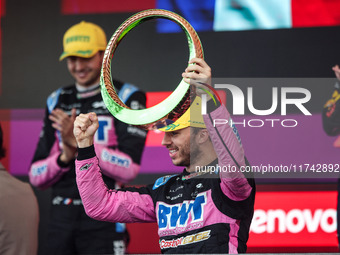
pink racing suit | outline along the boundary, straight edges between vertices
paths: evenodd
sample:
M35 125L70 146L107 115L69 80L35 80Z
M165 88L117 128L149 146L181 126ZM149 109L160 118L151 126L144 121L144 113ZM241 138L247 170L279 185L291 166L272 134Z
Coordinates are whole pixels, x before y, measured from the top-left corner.
M241 170L247 163L244 155L244 151L236 128L227 124L214 126L214 119L223 119L230 120L230 115L226 108L222 105L203 117L211 138L214 148L218 158L208 166L222 171L204 173L200 172L189 173L185 170L180 174L161 177L153 184L139 188L129 188L114 190L109 190L103 181L98 159L95 155L93 147L79 149L79 154L76 163L76 173L77 183L86 213L92 218L103 221L132 223L133 222L157 222L158 226L159 242L162 253L246 253L246 245L249 234L249 229L254 210L255 188L254 178L246 178ZM228 167L233 171L227 171Z

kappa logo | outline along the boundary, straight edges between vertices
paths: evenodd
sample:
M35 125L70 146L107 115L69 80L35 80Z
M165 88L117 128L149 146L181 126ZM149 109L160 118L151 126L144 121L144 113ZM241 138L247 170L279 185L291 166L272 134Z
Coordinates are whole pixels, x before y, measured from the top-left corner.
M197 189L202 188L203 188L203 184L201 183L197 184L196 187Z
M92 163L88 163L82 166L81 167L79 170L82 171L87 170L94 164Z
M198 195L195 200L185 201L182 203L171 205L163 203L162 202L158 204L157 216L158 224L160 230L170 228L168 229L173 229L176 227L186 227L188 224L188 222L191 215L191 222L189 223L194 223L199 222L203 220L204 211L204 207L207 201L206 192L205 192Z

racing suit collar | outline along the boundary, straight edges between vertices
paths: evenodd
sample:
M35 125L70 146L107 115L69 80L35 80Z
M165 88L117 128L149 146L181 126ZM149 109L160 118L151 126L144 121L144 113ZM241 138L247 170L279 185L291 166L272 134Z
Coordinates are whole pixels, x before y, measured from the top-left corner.
M210 172L205 172L207 171L203 172L201 171L189 172L185 169L187 168L185 168L182 173L182 180L186 180L200 176L202 176L206 174L210 174ZM208 166L216 166L218 164L218 160L216 157L216 159L212 161L212 162L207 165Z
M101 93L101 88L99 84L96 84L89 87L85 88L77 84L75 84L77 92L77 98L80 99L86 98L90 97L95 96Z
M100 84L95 84L88 87L85 87L80 85L76 83L75 84L76 88L78 92L82 93L83 92L88 92L93 90L100 86Z

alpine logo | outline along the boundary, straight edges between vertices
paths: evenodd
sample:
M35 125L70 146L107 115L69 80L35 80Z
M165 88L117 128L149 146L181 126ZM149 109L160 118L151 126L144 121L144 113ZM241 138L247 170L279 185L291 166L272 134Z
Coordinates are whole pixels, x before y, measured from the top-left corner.
M88 163L86 164L80 167L82 168L79 169L80 171L87 170L94 164L92 163L88 164L90 163Z
M176 239L168 240L160 240L160 247L161 249L172 248L176 248L181 245L185 245L195 243L206 240L210 238L210 230L206 230L208 231L205 231L190 235Z

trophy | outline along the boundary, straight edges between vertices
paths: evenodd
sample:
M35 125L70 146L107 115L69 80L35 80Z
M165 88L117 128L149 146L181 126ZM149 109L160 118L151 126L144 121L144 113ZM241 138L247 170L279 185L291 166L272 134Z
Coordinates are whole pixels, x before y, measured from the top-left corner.
M159 9L148 9L140 12L130 17L121 24L115 32L108 43L104 56L102 65L100 82L101 86L101 91L104 103L111 114L122 122L143 128L149 130L155 129L158 123L173 123L189 108L191 100L194 96L189 84L182 79L177 87L168 97L158 104L147 109L135 110L129 108L121 101L116 91L112 81L111 68L111 62L115 51L118 45L127 33L135 27L148 20L159 18L164 18L176 22L182 29L185 33L187 38L189 49L189 60L195 57L203 58L203 52L200 40L195 30L184 18L177 14L170 11Z

